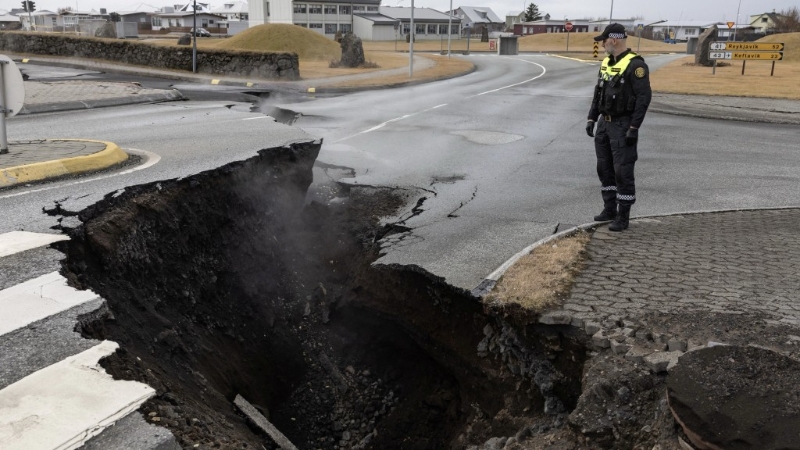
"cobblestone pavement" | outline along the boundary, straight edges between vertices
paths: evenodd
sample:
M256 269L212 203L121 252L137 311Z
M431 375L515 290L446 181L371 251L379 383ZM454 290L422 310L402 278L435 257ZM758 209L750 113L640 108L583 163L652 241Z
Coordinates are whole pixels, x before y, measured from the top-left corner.
M31 141L9 142L9 152L6 154L0 154L0 169L6 169L38 162L48 161L90 155L101 151L106 148L106 144L99 142L82 141L60 140L35 140Z
M570 295L560 309L546 313L540 319L541 323L566 324L585 328L596 348L609 348L631 360L648 363L653 371L663 370L683 352L695 346L707 345L709 339L744 345L783 346L782 351L800 343L800 208L691 214L632 220L629 230L620 233L609 232L606 225L597 228L588 246L586 266L577 277Z
M77 80L66 80L64 81L28 81L24 82L25 90L25 103L20 114L72 110L150 102L179 100L183 98L178 90L152 89L144 88L137 83L129 82L85 81Z

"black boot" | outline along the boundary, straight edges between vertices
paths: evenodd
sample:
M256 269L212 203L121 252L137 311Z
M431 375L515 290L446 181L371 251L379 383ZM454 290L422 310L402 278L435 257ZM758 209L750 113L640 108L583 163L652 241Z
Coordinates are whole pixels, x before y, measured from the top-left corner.
M615 203L614 206L610 208L607 205L600 214L594 217L594 221L599 222L606 221L610 221L614 220L617 216L617 209Z
M609 225L609 231L619 232L624 230L628 228L629 224L629 220L631 205L624 205L620 204L618 214L616 218L613 223Z

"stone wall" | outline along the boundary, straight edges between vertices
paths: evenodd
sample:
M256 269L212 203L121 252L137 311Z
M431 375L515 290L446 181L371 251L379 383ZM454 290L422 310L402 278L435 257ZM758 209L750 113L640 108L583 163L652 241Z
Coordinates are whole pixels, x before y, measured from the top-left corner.
M128 64L146 66L153 68L192 71L192 49L184 47L164 47L126 40L89 38L49 34L36 34L17 32L0 32L0 51L18 53L100 59ZM299 79L299 59L296 53L275 53L244 51L231 52L222 50L197 49L197 70L201 73L220 75L230 75L261 78L294 80Z

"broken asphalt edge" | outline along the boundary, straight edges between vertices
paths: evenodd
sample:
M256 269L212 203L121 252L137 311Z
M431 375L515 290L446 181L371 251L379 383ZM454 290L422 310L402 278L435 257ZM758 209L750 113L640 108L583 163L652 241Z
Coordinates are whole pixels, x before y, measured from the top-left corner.
M127 160L129 155L114 143L106 141L79 139L56 139L60 141L93 142L105 144L105 148L93 154L52 160L11 167L0 170L0 188L44 180L67 175L75 175L104 169Z

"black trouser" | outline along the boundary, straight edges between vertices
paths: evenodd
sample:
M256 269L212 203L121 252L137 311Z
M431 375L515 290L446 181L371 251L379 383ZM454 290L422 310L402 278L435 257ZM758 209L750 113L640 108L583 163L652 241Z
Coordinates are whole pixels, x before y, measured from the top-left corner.
M631 117L614 117L608 122L604 116L600 117L595 135L595 145L597 161L597 171L601 184L601 190L604 204L607 209L615 209L616 203L623 205L631 205L635 203L635 190L634 167L637 157L637 146L626 146L625 137L631 121Z

